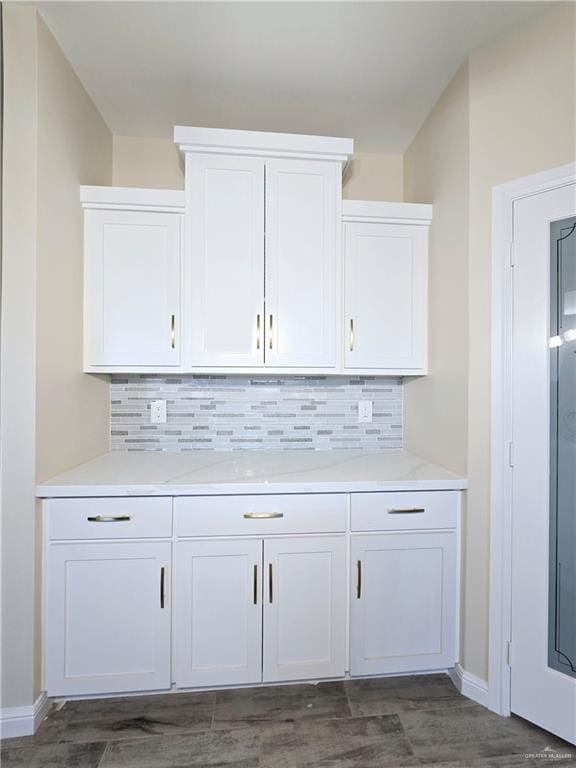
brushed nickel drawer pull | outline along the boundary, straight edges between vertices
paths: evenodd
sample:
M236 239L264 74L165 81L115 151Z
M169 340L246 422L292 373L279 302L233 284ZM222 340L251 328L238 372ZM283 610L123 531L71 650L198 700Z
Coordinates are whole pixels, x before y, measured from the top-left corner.
M104 523L123 522L130 521L131 517L127 515L111 516L96 515L87 517L88 522L100 522Z
M175 335L175 316L173 313L171 316L171 349L175 349L176 338Z
M258 565L254 563L253 570L253 604L256 605L258 604Z
M273 568L272 563L269 563L269 602L270 604L273 603Z
M357 599L361 599L362 581L362 564L359 559L357 562Z
M388 509L388 514L417 514L426 512L424 508L406 508L404 509L400 508L394 509Z
M260 513L256 512L249 512L242 515L246 519L256 520L267 519L271 519L282 518L284 515L284 513L278 512L264 512Z
M260 351L261 345L261 315L257 313L256 320L256 349Z
M352 317L350 320L350 339L349 348L350 352L354 352L354 321Z
M161 609L165 609L165 567L161 567L160 578L160 605Z

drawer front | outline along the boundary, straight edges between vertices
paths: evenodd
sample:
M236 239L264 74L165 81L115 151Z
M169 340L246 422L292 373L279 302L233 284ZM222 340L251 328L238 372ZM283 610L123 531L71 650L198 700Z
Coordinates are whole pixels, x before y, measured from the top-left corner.
M298 494L294 495L266 495L183 497L175 499L176 523L176 532L179 537L254 535L342 532L346 531L347 505L347 496L343 494Z
M172 536L172 498L118 498L87 498L77 499L71 498L50 500L48 504L48 530L50 540L95 539L159 538Z
M351 494L351 530L356 531L375 531L425 529L450 529L456 527L458 516L458 492L384 492Z

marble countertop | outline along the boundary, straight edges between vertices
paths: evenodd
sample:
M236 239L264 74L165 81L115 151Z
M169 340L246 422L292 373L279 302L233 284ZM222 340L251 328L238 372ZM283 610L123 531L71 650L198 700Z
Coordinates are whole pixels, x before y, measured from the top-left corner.
M276 493L352 492L414 490L450 490L467 488L466 480L444 468L430 463L415 455L402 450L383 450L375 451L347 450L343 451L227 452L109 452L49 480L37 486L37 497L158 496Z

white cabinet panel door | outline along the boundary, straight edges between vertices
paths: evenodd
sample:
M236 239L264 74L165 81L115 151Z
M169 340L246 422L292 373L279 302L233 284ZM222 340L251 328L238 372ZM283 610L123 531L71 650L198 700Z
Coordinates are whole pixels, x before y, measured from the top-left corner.
M344 261L345 301L345 365L346 369L363 368L388 369L422 369L426 367L427 227L390 224L349 223L345 225L345 257Z
M351 546L351 675L356 676L449 668L455 664L456 613L456 533L407 533L360 536L353 536Z
M336 299L338 256L340 245L341 166L337 163L287 160L268 160L266 164L266 337L265 360L269 366L330 368L336 366Z
M50 546L48 554L46 609L46 638L45 661L47 691L49 696L157 690L170 688L170 578L171 546L170 542L152 543L103 543L55 544Z
M116 366L123 367L178 366L180 362L180 309L181 215L156 212L88 210L85 215L85 366Z
M346 569L345 536L309 538L267 539L264 543L265 594L264 599L264 652L263 681L276 681L336 677L344 676L345 671L346 595Z
M256 683L261 681L262 613L262 540L242 540L200 541L179 541L176 546L175 574L176 578L174 651L175 657L175 683L180 687L224 685Z
M188 363L195 366L262 366L264 361L264 301L264 160L252 158L188 154L186 158L186 211L190 277L192 358Z

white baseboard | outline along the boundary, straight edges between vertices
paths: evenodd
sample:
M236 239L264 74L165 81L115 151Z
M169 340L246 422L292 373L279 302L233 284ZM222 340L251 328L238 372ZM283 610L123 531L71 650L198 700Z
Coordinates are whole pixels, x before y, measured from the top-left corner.
M41 722L47 714L51 704L46 695L46 693L42 693L32 706L26 706L0 709L0 738L5 739L33 735Z
M483 706L488 707L488 685L486 681L465 671L459 663L454 668L448 671L448 673L457 689L465 696L470 699Z

